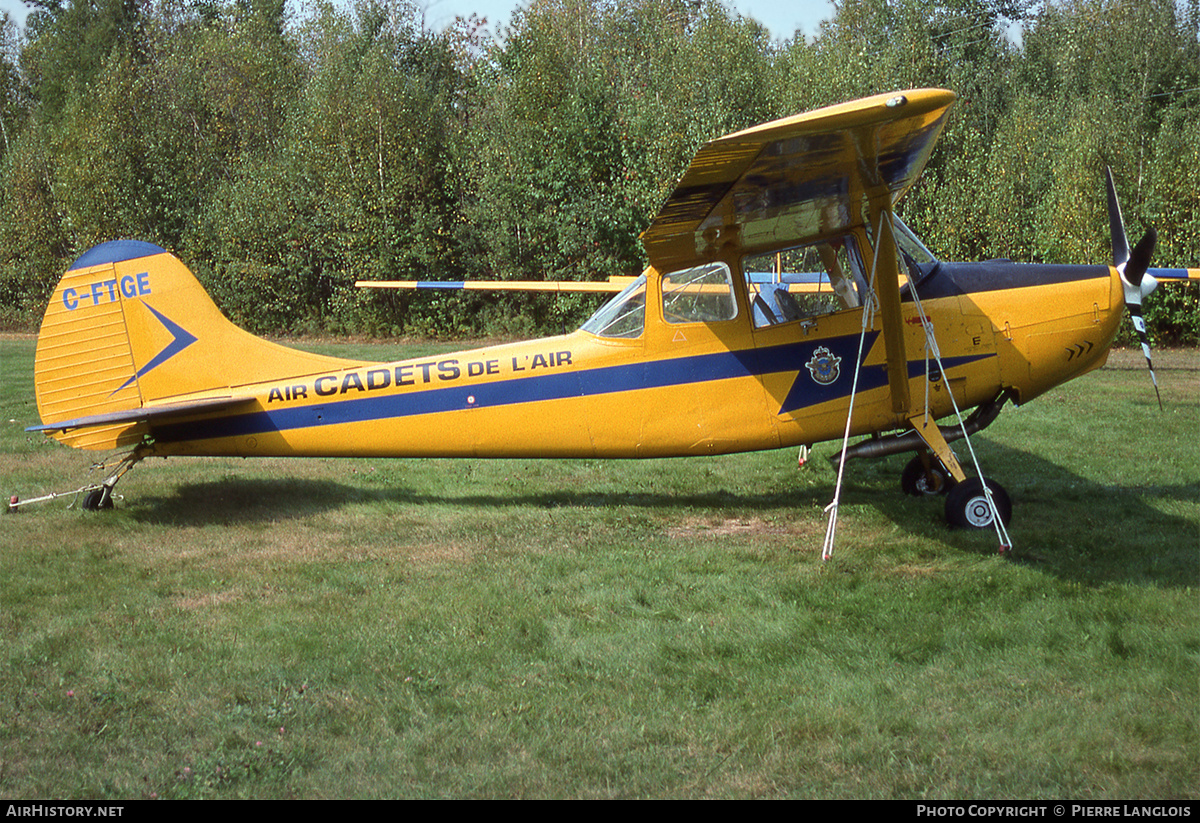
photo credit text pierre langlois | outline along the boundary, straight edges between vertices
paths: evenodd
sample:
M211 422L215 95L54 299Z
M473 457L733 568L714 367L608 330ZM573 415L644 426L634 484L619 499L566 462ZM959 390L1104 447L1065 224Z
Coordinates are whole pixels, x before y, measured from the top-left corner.
M1132 818L1191 818L1192 804L1187 802L1175 803L1170 802L1085 804L1076 803L1023 804L1019 803L951 803L917 804L916 815L920 817L945 818L949 817L998 818L1024 817L1029 818L1079 818L1083 817Z

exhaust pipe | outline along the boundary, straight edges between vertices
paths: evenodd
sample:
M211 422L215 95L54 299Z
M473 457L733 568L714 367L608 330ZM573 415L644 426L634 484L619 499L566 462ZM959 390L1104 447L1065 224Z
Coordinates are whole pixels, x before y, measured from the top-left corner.
M889 437L877 437L849 446L845 451L845 458L874 458L912 451L919 451L925 448L925 444L916 431L910 431ZM978 406L961 426L954 425L938 426L943 438L949 443L962 439L965 435L970 436L990 425L998 416L1003 406L1010 398L1010 390L1004 389L993 399ZM830 457L830 461L836 464L843 458L840 452Z

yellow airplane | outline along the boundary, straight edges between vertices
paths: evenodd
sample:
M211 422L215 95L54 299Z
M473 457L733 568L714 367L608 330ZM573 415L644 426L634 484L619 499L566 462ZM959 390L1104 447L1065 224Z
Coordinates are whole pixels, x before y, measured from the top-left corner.
M148 456L571 457L641 458L732 453L870 436L840 452L842 459L914 451L901 483L910 494L945 494L949 522L970 527L1002 527L1012 505L998 484L969 476L948 444L988 426L1007 400L1023 403L1104 363L1126 305L1140 324L1140 303L1155 281L1147 272L1153 234L1129 252L1110 178L1114 265L1048 266L1004 262L940 263L896 216L893 208L921 174L956 98L949 90L923 89L880 95L782 119L704 144L642 239L650 265L640 277L585 284L439 283L361 283L386 288L530 288L616 292L577 332L561 336L389 363L356 362L295 351L252 336L228 322L183 264L169 252L144 242L114 241L90 249L66 272L51 299L38 338L35 391L42 424L33 428L77 449L132 449L104 481L86 489L85 509L111 508L114 484L137 462ZM1200 270L1157 271L1163 278L1199 279Z

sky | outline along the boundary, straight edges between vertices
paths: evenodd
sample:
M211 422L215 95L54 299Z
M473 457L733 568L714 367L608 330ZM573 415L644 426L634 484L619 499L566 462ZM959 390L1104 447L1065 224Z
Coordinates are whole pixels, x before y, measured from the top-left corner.
M744 16L755 19L767 27L774 39L789 39L796 30L802 30L807 37L815 36L820 22L833 14L831 0L725 0L726 5ZM419 0L427 9L427 26L437 30L449 24L456 16L474 14L487 18L491 32L498 32L508 23L514 9L523 4L520 0ZM0 0L0 11L7 11L16 21L23 22L28 9L20 0Z
M798 28L810 37L814 36L821 21L833 15L831 0L724 0L725 4L744 16L755 19L767 27L774 39L790 38ZM495 32L509 22L513 10L524 4L519 0L424 0L427 4L427 19L433 29L442 28L459 15L465 16L473 12L488 19L490 29ZM1 6L13 0L0 0Z

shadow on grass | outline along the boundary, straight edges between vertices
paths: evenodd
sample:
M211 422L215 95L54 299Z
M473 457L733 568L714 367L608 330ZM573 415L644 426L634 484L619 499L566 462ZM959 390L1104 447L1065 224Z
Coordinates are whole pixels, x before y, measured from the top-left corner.
M141 495L127 506L131 517L138 522L159 525L206 525L214 523L261 522L301 518L355 504L387 503L406 506L438 505L492 509L557 508L604 508L625 507L672 510L727 509L758 512L793 511L799 506L824 505L825 488L819 486L811 492L778 491L749 494L720 489L698 494L684 494L586 490L483 494L434 494L403 487L366 487L324 479L296 478L229 478L221 480L178 485L170 495Z
M1119 583L1180 587L1200 585L1200 531L1195 520L1166 510L1200 509L1200 481L1161 485L1136 484L1136 471L1122 479L1129 482L1102 483L1087 479L1035 454L988 441L982 446L980 460L986 474L1006 488L1013 502L1013 518L1008 530L1014 546L1011 559L1066 580L1088 585ZM852 488L851 494L864 501L874 499L880 512L903 530L916 534L929 533L932 517L943 527L944 498L918 500L902 496L878 495L865 488ZM948 530L947 541L957 545L980 544L993 551L996 544L966 538L970 531Z
M180 484L161 494L140 494L125 504L130 517L140 523L155 525L198 526L243 523L263 523L280 520L300 519L342 507L364 497L361 491L352 486L331 481L302 478L254 478L228 477L221 480Z
M1200 505L1200 483L1145 487L1132 483L1095 483L1041 457L987 440L980 451L985 471L1005 486L1014 502L1014 518L1009 530L1015 548L1011 559L1065 580L1090 585L1121 583L1175 587L1200 585L1200 535L1193 519L1170 512ZM270 522L303 518L352 505L445 506L506 510L529 508L627 508L694 513L705 510L792 516L799 509L822 510L833 493L832 482L803 488L794 485L738 491L717 487L704 492L615 491L580 485L565 489L482 493L436 493L403 486L381 485L378 479L358 484L323 478L229 478L177 486L171 494L143 496L131 503L128 513L139 522L164 525L202 525ZM906 454L883 461L860 462L848 467L842 500L844 512L855 505L875 510L908 535L983 555L995 551L995 540L973 531L951 530L944 524L942 499L916 499L900 494L897 478ZM614 479L610 474L601 482L610 487Z

